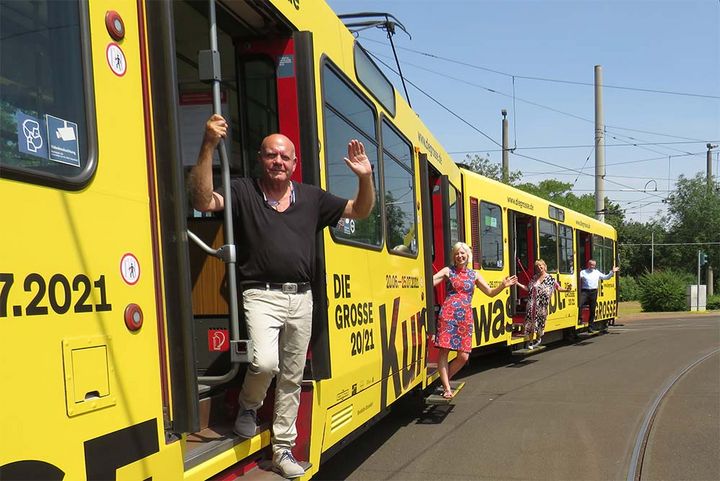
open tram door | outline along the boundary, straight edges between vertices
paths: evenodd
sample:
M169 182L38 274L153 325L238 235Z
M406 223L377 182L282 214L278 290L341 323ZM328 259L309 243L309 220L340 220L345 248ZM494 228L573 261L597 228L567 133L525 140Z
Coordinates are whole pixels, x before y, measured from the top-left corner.
M577 260L576 271L577 278L576 301L579 310L578 321L578 325L586 326L589 319L589 309L588 305L582 306L579 305L582 286L580 276L580 272L586 268L588 262L592 257L593 246L592 241L593 236L589 233L578 229L576 232L576 250L577 254L576 259Z
M516 275L520 283L527 285L534 274L534 263L537 258L536 236L537 228L537 222L536 217L517 211L508 209L508 223L510 235L509 241L510 247L510 275ZM528 299L528 293L514 284L511 288L511 303L512 309L511 313L513 322L512 333L513 338L521 338L525 336L524 325Z
M426 154L420 152L420 173L422 180L422 203L430 207L423 210L423 220L425 252L431 254L426 256L425 264L426 296L427 313L426 320L426 330L428 338L427 347L427 372L428 378L437 372L437 363L439 352L431 341L431 337L435 334L436 320L446 295L445 283L441 283L437 287L433 287L433 275L443 268L451 263L451 250L454 243L463 238L462 231L462 206L460 193L451 185L447 175L443 175L428 163Z
M317 184L319 177L316 106L312 34L294 31L277 11L249 2L236 2L225 8L217 4L215 22L209 21L213 16L208 2L178 1L174 2L147 2L148 24L155 26L148 37L158 182L159 213L162 244L163 283L167 321L167 361L161 374L167 440L181 438L186 471L223 456L243 443L246 469L250 469L261 455L260 449L267 445L274 396L268 395L259 413L259 435L246 444L231 432L246 365L240 365L236 375L219 383L206 383L203 379L224 377L235 370L230 361L229 301L239 293L229 290L225 265L188 241L188 230L214 249L226 243L222 220L217 216L192 211L186 191L186 179L196 160L206 120L211 116L214 101L210 86L199 78L204 65L213 83L220 85L221 112L231 125L226 142L230 176L253 177L260 142L267 134L282 131L295 143L298 166L293 175L294 181ZM306 370L313 380L329 376L329 349L326 323L316 317L327 314L321 298L315 300L311 348L312 368ZM298 460L308 460L313 383L303 381L297 427L299 433L293 453ZM213 164L213 180L215 187L222 185L220 164ZM208 31L217 29L217 47L208 51ZM313 285L313 293L325 293L324 276L314 276L322 286ZM318 263L322 262L322 242L318 239ZM245 338L240 306L240 340ZM198 50L207 52L198 59Z

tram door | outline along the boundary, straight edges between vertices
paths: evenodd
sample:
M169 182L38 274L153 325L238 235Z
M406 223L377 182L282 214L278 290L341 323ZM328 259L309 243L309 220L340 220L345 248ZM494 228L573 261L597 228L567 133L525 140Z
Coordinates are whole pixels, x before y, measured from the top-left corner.
M516 275L520 283L527 285L532 277L534 269L534 263L537 257L536 250L536 218L514 210L508 210L508 223L510 231L510 275ZM513 328L513 337L524 337L524 323L528 299L528 293L517 286L511 286L511 297Z
M459 214L461 210L458 193L450 184L448 177L441 174L426 162L426 156L421 153L421 172L425 178L424 182L429 202L424 204L430 206L426 215L430 217L424 223L428 228L424 237L425 241L425 251L430 253L426 274L428 298L427 332L429 337L435 333L436 321L441 306L446 296L446 290L445 283L441 283L437 287L433 287L432 276L445 266L449 265L453 243L457 242L462 223ZM432 375L436 371L439 352L434 346L432 342L428 342L427 362L428 366L428 375Z
M263 137L282 130L295 144L298 164L292 180L316 184L319 178L317 131L315 112L314 80L312 67L312 35L307 32L289 32L281 18L258 17L238 3L234 14L220 7L217 12L218 47L221 67L221 110L230 127L226 148L232 177L255 175L258 148ZM231 376L228 298L238 293L227 292L226 265L189 242L183 252L166 249L163 256L166 275L170 355L169 384L173 390L172 404L173 422L179 431L190 432L185 443L185 468L197 465L223 449L216 441L216 433L230 433L237 407L237 397L246 367L241 364L237 376ZM201 2L173 1L169 17L157 1L149 13L160 18L172 17L173 44L167 48L161 35L152 38L155 53L166 47L173 55L174 69L153 68L153 77L158 159L176 159L186 179L196 160L205 123L212 112L211 86L199 80L197 52L207 48L209 30L206 5ZM188 202L176 201L185 198L184 181L174 183L164 176L159 181L164 236L168 239L183 238L177 233L189 229L213 249L225 244L223 222L220 216L193 211ZM302 386L297 443L293 452L298 459L307 459L312 402L311 382ZM318 330L314 324L312 354L313 376L329 376L328 355L327 328ZM273 387L258 416L265 427L272 418ZM221 186L220 165L216 159L213 166L213 185ZM183 261L188 263L189 279L174 274ZM242 311L240 305L240 339L246 339ZM218 378L227 374L229 380L223 383L205 382L207 378ZM170 166L159 165L158 175L169 176ZM184 222L170 226L171 219L181 216ZM317 301L315 312L327 313ZM183 301L191 296L191 305L184 309ZM324 287L313 286L313 292L326 292ZM189 317L188 327L177 319ZM272 36L260 36L262 32L272 32ZM157 61L160 65L165 57L158 55ZM306 121L301 132L300 118Z
M580 271L586 268L587 263L592 257L592 234L577 229L576 234L577 255L576 258L577 265L576 266L577 284L576 295L577 297L576 302L580 311L579 319L581 319L583 324L587 324L589 317L589 308L586 306L579 306L580 299L579 298L582 286L580 278Z

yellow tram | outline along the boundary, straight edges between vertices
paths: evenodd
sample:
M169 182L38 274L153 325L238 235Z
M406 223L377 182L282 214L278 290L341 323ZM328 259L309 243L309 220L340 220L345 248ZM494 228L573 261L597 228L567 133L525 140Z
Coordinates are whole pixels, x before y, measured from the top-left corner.
M317 185L349 198L355 186L341 160L349 138L363 140L374 168L377 202L371 217L362 221L345 220L318 235L313 332L302 389L295 458L313 463L306 476L316 473L324 459L380 417L406 392L425 389L436 380L435 351L429 344L435 309L445 293L432 287L432 273L448 263L451 244L463 239L476 249L475 266L492 285L508 274L522 275L541 256L561 282L576 285L580 266L592 256L605 271L613 264L616 237L613 228L458 167L325 2L294 0L227 1L217 5L216 15L209 15L207 2L178 0L173 2L40 0L32 2L0 1L0 201L8 213L0 237L0 479L131 480L227 479L256 470L270 438L268 411L259 413L265 428L251 440L240 440L231 433L242 369L242 323L232 326L232 297L224 264L193 243L195 237L216 248L224 244L223 220L191 210L184 180L198 153L204 123L217 103L233 130L226 145L230 175L252 176L256 149L265 134L281 130L298 146L299 167L293 180ZM517 326L523 312L523 296L509 288L494 300L475 295L476 331L474 346L518 346L524 339ZM578 331L576 292L558 295L551 308L547 331ZM602 323L616 315L615 278L604 283L596 319ZM210 75L221 92L216 100L200 77L211 58ZM210 23L216 25L217 48L209 48Z

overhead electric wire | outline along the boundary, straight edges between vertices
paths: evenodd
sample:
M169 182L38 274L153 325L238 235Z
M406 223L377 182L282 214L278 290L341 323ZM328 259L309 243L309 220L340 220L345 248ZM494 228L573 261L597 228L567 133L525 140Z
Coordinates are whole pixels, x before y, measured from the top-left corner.
M495 144L502 148L502 144L501 144L484 132L464 119L441 103L418 86L414 83L406 78L407 83L408 83L414 87L420 92L439 106L455 117L462 122L488 139ZM399 74L393 70L393 69L380 59L373 53L368 51L369 54L391 71L397 75Z
M484 132L441 103L413 82L406 78L407 83L411 85L428 98L459 120L491 141L502 148L501 144ZM579 173L579 174L594 177L594 174L589 174L582 171L564 166L548 161L539 158L518 153L511 150L510 153L519 157L526 158L534 161ZM368 51L366 52L396 75L400 75L396 71L372 52ZM629 189L633 191L644 192L642 189L638 189L633 187L613 180L605 179L606 182L620 186ZM656 197L664 199L664 197L657 195ZM487 90L495 92L491 88Z
M594 86L594 83L556 79L532 76L526 76L508 73L480 66L422 51L405 47L397 47L400 49L412 52L421 55L465 66L476 69L490 72L496 74L520 79L559 83L588 86ZM720 96L713 95L663 90L603 84L603 88L637 91L670 95L675 95L697 97L703 98L720 99ZM370 39L364 39L372 42L383 43L376 40Z
M694 153L682 154L668 155L664 155L660 157L655 157L642 159L638 159L629 161L625 161L610 163L606 163L605 166L621 165L626 164L647 162L655 160L662 160L667 158L680 157L694 156L701 155L706 155L706 152L698 152ZM563 169L562 171L549 171L542 173L548 175L571 175L567 173L567 169ZM482 151L468 151L471 152L488 152L484 150ZM665 180L674 180L671 178L662 178ZM542 174L538 173L531 173L534 174ZM615 177L620 177L618 176L612 176ZM648 178L646 177L640 177L643 178Z
M572 172L549 172L551 171L543 172L522 171L523 177L530 176L534 176L563 175L568 175L566 176L577 175ZM606 177L614 178L635 179L647 180L649 176L636 176L614 175L606 174L605 178ZM663 178L657 177L653 177L652 179L657 181L670 180L676 180L674 179ZM583 170L583 168L580 169Z
M591 150L587 156L585 160L585 161L580 169L581 172L584 172L585 167L595 150L595 146L592 146ZM578 174L572 184L573 188L575 187L580 176L580 174Z
M615 133L616 136L621 137L628 139L632 142L639 142L640 144L651 145L650 141L629 136ZM687 153L689 152L681 150L673 147L666 147L662 144L665 149L674 151L682 153ZM662 152L654 152L662 155L666 155ZM651 149L645 149L648 150L653 150Z
M638 143L606 144L606 147L618 147L641 146L647 145L658 146L669 145L707 143L705 141L677 141L673 142L660 142ZM560 149L585 148L592 147L595 146L591 144L580 144L576 145L561 145L539 146L534 146L518 147L512 150L529 150ZM471 153L480 152L500 152L504 149L481 149L477 150L457 151L447 152L453 154ZM654 152L662 155L664 159L668 155L661 152ZM694 154L683 152L685 154L690 155L694 155ZM720 140L711 140L711 142L717 142Z
M510 153L514 155L532 160L549 165L551 165L571 171L580 173L581 175L585 175L595 177L595 175L586 173L579 170L567 167L564 167L558 164L534 157L514 152ZM603 175L605 182L613 184L629 189L633 191L644 192L642 189L638 189L634 187L615 181L607 179L605 175ZM664 198L661 196L657 195L658 198Z
M519 101L574 118L590 123L594 124L594 120L589 119L567 112L566 112L544 105L509 94L488 87L455 77L424 67L405 61L404 62L405 64L434 74L443 77L494 93L506 97L519 100ZM381 61L379 57L388 57L384 55L378 54L369 50L365 50L384 65L387 67L386 63ZM391 69L397 76L399 74Z
M510 98L514 101L517 100L544 109L589 123L594 125L595 121L569 112L564 111L522 98L516 96L514 90L512 95L478 84L462 79L405 61L404 63L415 68L429 72L439 76L485 90L491 93ZM614 129L645 133L658 136L682 139L694 143L706 143L708 140L687 137L638 129L610 125L606 124L605 127L606 131ZM390 57L366 50L367 52L384 65L389 68L386 63L381 61L379 57ZM394 74L399 75L394 70L390 69Z

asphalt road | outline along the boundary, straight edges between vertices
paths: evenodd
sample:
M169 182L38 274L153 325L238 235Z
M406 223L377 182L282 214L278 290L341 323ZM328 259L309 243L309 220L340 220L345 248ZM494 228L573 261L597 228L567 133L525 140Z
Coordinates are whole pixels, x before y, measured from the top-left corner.
M720 315L679 314L671 317L635 319L610 329L609 333L572 344L556 343L540 354L515 363L508 354L474 358L458 377L468 384L449 407L426 407L420 399L407 399L397 406L390 415L323 464L315 480L627 480L635 445L645 445L638 470L641 480L720 480ZM647 414L664 390L668 393L660 400L644 444L637 440ZM670 387L670 382L705 355L705 359L687 371Z

